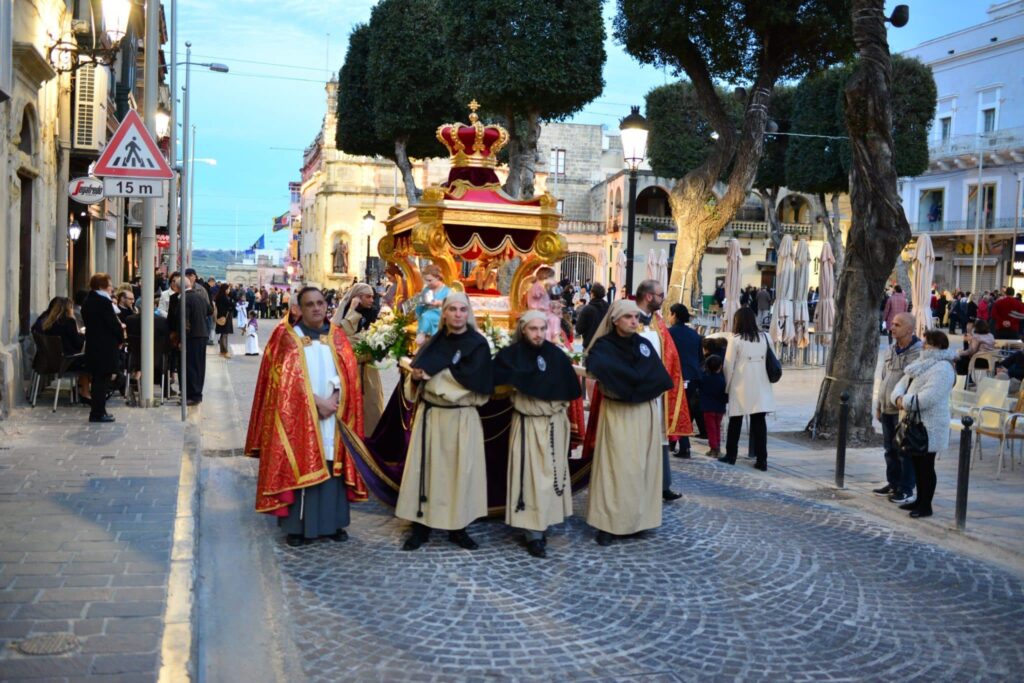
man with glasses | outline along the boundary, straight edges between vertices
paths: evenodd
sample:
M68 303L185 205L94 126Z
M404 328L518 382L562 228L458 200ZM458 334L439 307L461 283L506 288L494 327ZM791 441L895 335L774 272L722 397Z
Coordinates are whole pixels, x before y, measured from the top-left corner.
M692 435L692 429L679 356L660 311L665 299L664 287L659 280L649 279L641 282L636 289L636 303L640 310L639 318L640 328L637 332L650 342L660 357L674 384L659 400L661 404L660 409L664 416L662 438L663 464L663 499L668 502L678 499L682 495L671 490L671 469L669 459L669 439L675 440Z

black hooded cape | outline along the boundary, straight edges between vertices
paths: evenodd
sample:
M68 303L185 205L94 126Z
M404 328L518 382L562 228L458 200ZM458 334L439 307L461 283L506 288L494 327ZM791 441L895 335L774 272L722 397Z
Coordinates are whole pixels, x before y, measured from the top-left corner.
M524 394L537 399L547 401L572 401L581 396L580 384L568 356L554 344L546 340L540 347L535 347L526 341L522 340L500 350L494 360L494 381L496 385L511 385Z
M492 362L489 346L485 338L478 332L468 327L463 333L453 334L444 329L439 330L415 356L411 364L412 368L419 368L432 377L446 369L450 369L454 379L465 388L477 393L491 395L494 386Z
M600 381L602 392L610 399L632 403L643 403L654 399L673 387L673 383L658 354L651 343L638 334L622 337L615 330L596 341L588 352L585 364L588 371Z

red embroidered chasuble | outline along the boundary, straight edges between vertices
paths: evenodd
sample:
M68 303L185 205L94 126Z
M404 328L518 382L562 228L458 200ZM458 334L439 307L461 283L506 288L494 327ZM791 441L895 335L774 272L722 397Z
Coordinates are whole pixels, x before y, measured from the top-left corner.
M287 517L289 507L295 500L295 491L321 483L330 477L323 451L319 419L313 397L303 344L311 340L299 336L286 319L274 331L265 348L256 386L244 453L260 458L255 510ZM333 324L321 340L330 344L335 365L342 382L342 390L337 419L361 437L364 433L362 395L358 362L343 330ZM367 488L339 434L335 439L333 474L344 478L348 499L353 502L368 500Z
M655 328L659 337L661 349L661 359L673 382L673 387L662 396L664 407L666 431L667 436L672 439L693 435L691 419L686 398L684 379L681 369L681 364L676 346L660 313L655 312L652 317L652 324Z

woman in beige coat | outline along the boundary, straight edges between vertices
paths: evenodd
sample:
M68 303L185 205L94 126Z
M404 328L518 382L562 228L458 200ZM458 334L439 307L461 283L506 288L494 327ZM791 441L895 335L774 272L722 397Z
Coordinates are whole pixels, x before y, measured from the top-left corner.
M718 460L729 464L736 464L740 433L744 416L749 416L749 447L755 456L755 468L763 471L767 470L766 429L766 413L775 411L772 385L767 376L766 363L769 342L767 335L760 331L754 312L744 306L734 316L733 333L729 338L723 366L728 397L728 424L726 453Z

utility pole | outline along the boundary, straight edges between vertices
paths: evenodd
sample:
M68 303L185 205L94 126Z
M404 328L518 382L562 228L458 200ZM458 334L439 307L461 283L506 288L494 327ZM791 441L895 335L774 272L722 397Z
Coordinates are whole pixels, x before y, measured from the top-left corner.
M154 317L155 253L156 240L155 223L156 204L154 199L146 197L143 201L143 226L140 243L142 276L141 329L141 396L140 405L145 408L153 407L154 365ZM144 77L144 122L150 134L155 134L156 120L160 34L160 3L156 0L148 0L145 13L146 26Z
M179 255L178 234L178 182L179 175L177 169L177 79L176 75L177 65L177 0L170 0L170 78L171 108L169 118L169 127L170 133L168 162L170 166L177 176L169 182L169 197L168 202L169 208L168 227L169 243L168 278L174 270L179 270L178 259Z

